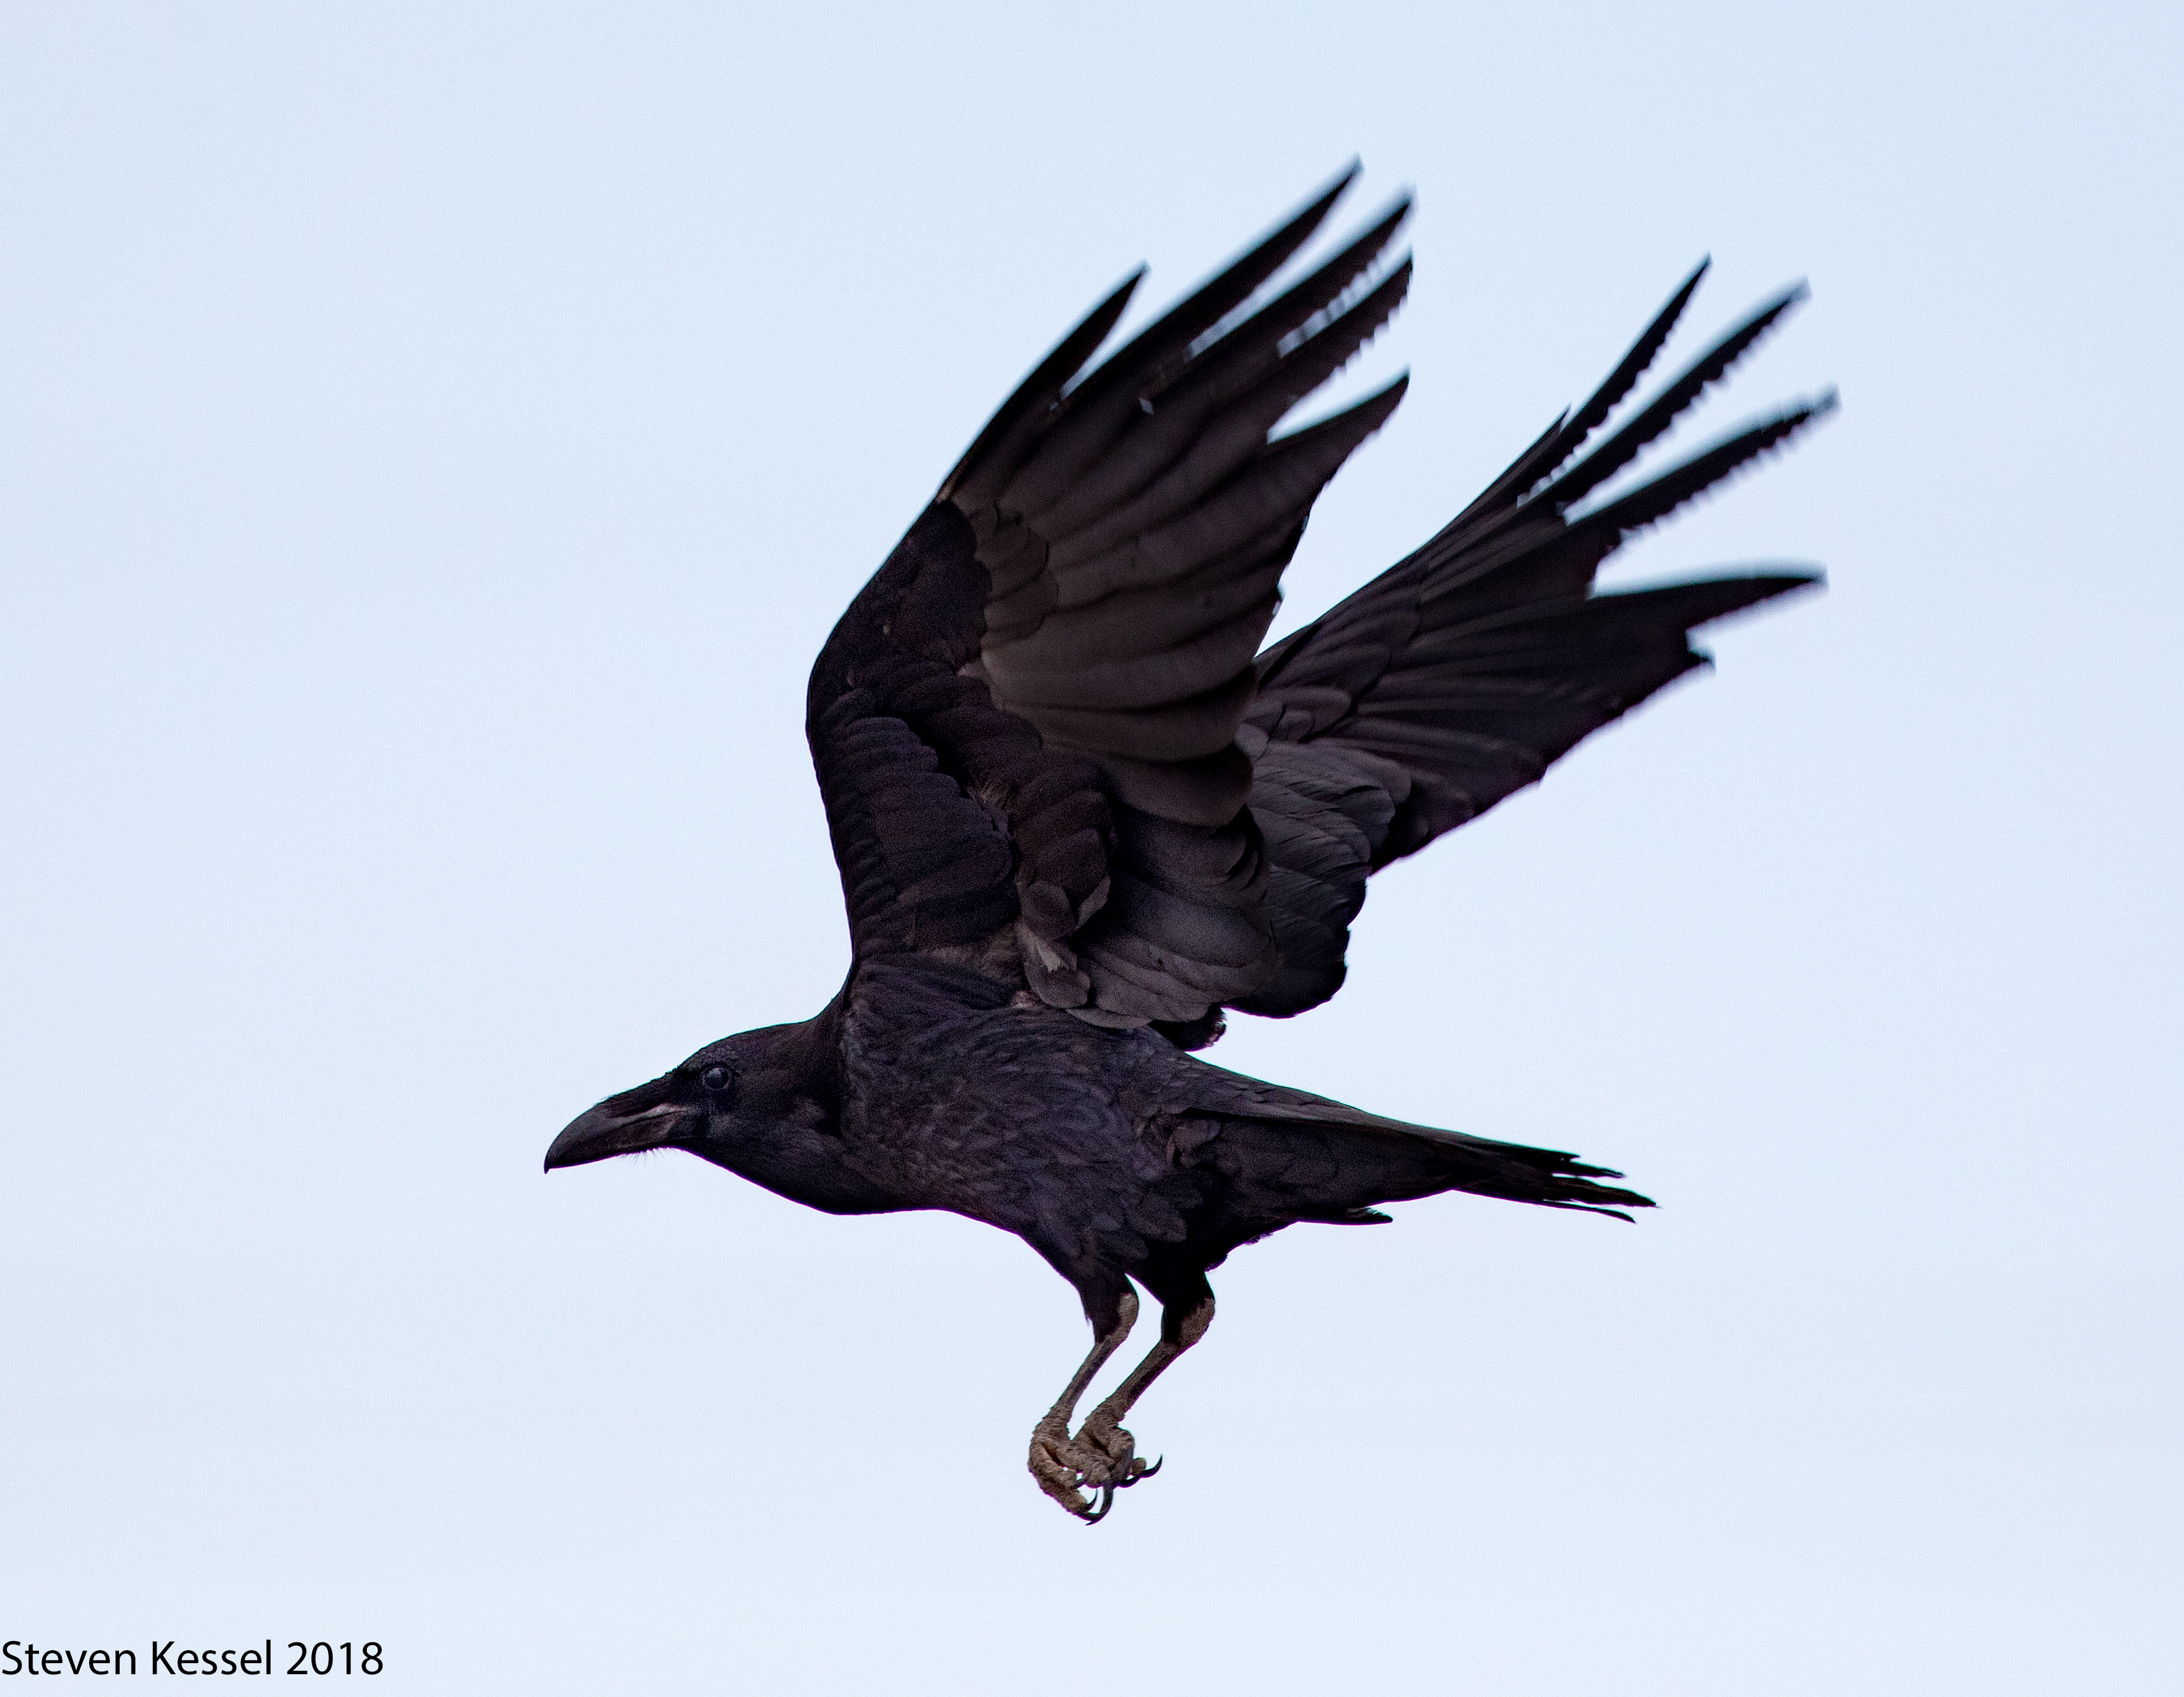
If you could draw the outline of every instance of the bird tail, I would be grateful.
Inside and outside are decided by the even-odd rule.
[[[1354,1225],[1384,1220],[1374,1206],[1455,1191],[1544,1206],[1608,1214],[1628,1220],[1627,1210],[1655,1205],[1639,1192],[1598,1181],[1622,1178],[1620,1172],[1582,1162],[1573,1153],[1507,1142],[1384,1118],[1325,1098],[1252,1080],[1194,1059],[1189,1063],[1201,1106],[1169,1130],[1170,1155],[1180,1166],[1217,1166],[1253,1207],[1299,1220]]]
[[[1652,1199],[1633,1191],[1596,1182],[1624,1176],[1617,1170],[1582,1163],[1572,1153],[1438,1131],[1427,1137],[1438,1154],[1446,1181],[1440,1187],[1549,1207],[1607,1214],[1629,1221],[1628,1209],[1655,1206]]]
[[[1623,1178],[1621,1172],[1580,1162],[1574,1154],[1422,1127],[1402,1126],[1399,1131],[1329,1125],[1323,1130],[1343,1145],[1347,1164],[1368,1169],[1373,1203],[1408,1200],[1452,1191],[1552,1208],[1604,1214],[1629,1221],[1629,1209],[1655,1206],[1650,1197],[1597,1181]],[[1368,1207],[1346,1210],[1338,1223],[1367,1223],[1387,1219]]]

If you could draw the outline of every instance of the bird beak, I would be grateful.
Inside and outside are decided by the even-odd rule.
[[[551,1144],[544,1160],[545,1170],[576,1166],[667,1145],[691,1115],[689,1109],[671,1100],[647,1106],[632,1101],[647,1093],[642,1089],[603,1102],[578,1117],[562,1130]]]

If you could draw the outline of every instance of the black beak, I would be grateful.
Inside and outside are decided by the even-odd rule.
[[[575,1119],[555,1137],[544,1158],[544,1170],[579,1165],[668,1145],[692,1117],[690,1110],[672,1100],[631,1110],[630,1098],[640,1093],[634,1091],[599,1104]]]

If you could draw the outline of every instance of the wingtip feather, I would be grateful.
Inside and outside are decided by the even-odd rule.
[[[986,469],[986,462],[1014,438],[1026,438],[1110,335],[1148,271],[1141,262],[1053,346],[989,421],[944,481],[936,498],[950,499]]]

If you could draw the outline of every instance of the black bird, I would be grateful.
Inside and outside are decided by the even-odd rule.
[[[1222,1031],[1224,1009],[1287,1018],[1333,996],[1368,876],[1534,782],[1571,746],[1697,665],[1692,628],[1817,580],[1809,573],[1735,576],[1619,595],[1593,593],[1595,572],[1624,542],[1831,408],[1832,394],[1789,407],[1627,492],[1584,507],[1803,296],[1796,287],[1759,309],[1589,452],[1580,452],[1652,364],[1707,268],[1687,278],[1591,399],[1557,420],[1444,530],[1314,622],[1257,653],[1318,492],[1400,401],[1403,378],[1306,429],[1269,434],[1389,321],[1411,281],[1409,258],[1383,264],[1408,201],[1256,311],[1242,310],[1319,226],[1357,168],[1100,366],[1085,369],[1130,299],[1134,274],[1065,338],[997,412],[833,631],[809,678],[805,726],[849,911],[854,957],[841,991],[811,1019],[730,1036],[577,1118],[551,1145],[548,1169],[660,1147],[684,1149],[793,1200],[837,1214],[942,1209],[1017,1233],[1078,1290],[1096,1341],[1033,1436],[1028,1465],[1043,1491],[1089,1522],[1150,1471],[1120,1421],[1151,1380],[1204,1334],[1215,1308],[1206,1275],[1234,1249],[1296,1222],[1381,1223],[1375,1204],[1453,1191],[1601,1213],[1651,1204],[1569,1155],[1405,1124],[1195,1059]],[[1137,1317],[1136,1281],[1162,1304],[1159,1343],[1072,1433],[1076,1404]]]

